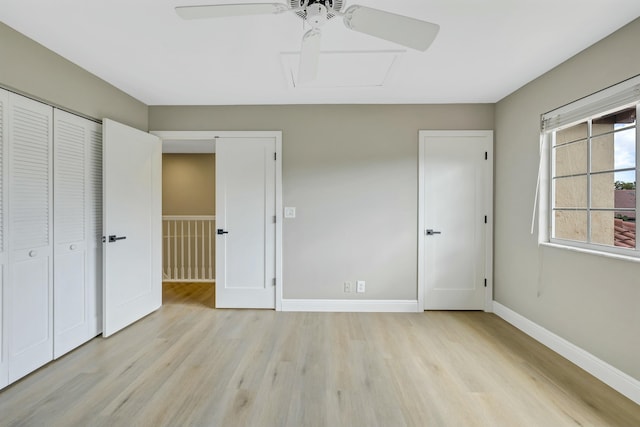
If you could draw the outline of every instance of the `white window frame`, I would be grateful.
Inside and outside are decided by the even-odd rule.
[[[588,121],[590,126],[592,119],[627,108],[636,107],[636,184],[640,175],[640,75],[628,80],[542,115],[541,126],[541,153],[539,173],[540,202],[539,209],[539,242],[561,247],[587,251],[591,253],[635,258],[640,260],[640,240],[637,236],[635,249],[624,248],[594,243],[555,238],[552,234],[554,217],[553,198],[554,187],[553,182],[553,175],[554,171],[553,140],[555,132]],[[588,169],[587,173],[588,189],[590,193],[592,172]],[[640,214],[640,198],[636,197],[636,215]],[[592,207],[589,193],[589,198],[586,212],[588,217]],[[588,240],[591,235],[591,224],[588,220]],[[591,133],[589,130],[588,140],[590,156],[591,150],[590,145]]]

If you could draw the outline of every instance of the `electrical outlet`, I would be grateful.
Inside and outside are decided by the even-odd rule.
[[[350,293],[352,288],[352,283],[350,281],[346,281],[345,283],[344,281],[344,292],[346,293]]]
[[[356,284],[356,292],[359,293],[364,293],[365,291],[365,281],[357,281]]]

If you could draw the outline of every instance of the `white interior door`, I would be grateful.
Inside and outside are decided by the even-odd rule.
[[[102,293],[101,282],[96,280],[95,271],[98,266],[95,261],[96,234],[92,223],[95,222],[96,210],[94,192],[101,189],[95,188],[95,163],[91,155],[99,148],[101,125],[75,115],[56,109],[54,113],[54,359],[96,336],[99,332],[97,322],[97,307],[98,293]]]
[[[157,137],[105,118],[103,122],[103,217],[104,223],[103,264],[104,270],[103,293],[103,335],[107,337],[159,308],[162,302],[161,211],[161,177],[162,157],[161,140]]]
[[[9,211],[9,269],[6,298],[11,303],[6,305],[7,313],[9,341],[8,346],[9,377],[10,383],[53,359],[53,323],[52,302],[53,298],[52,257],[52,107],[10,93],[9,130]]]
[[[492,201],[492,164],[491,160],[493,139],[491,131],[472,132],[468,131],[436,132],[421,131],[420,135],[422,211],[420,225],[421,262],[419,275],[424,282],[424,308],[439,310],[488,310],[491,253],[490,216]]]
[[[268,137],[248,137],[246,138],[217,138],[216,146],[216,308],[275,308],[276,266],[276,139]]]

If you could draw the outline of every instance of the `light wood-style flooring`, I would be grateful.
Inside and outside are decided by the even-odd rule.
[[[480,312],[374,313],[286,313],[262,310],[212,310],[213,293],[211,285],[195,284],[182,285],[166,284],[163,308],[108,339],[97,338],[0,392],[0,426],[337,426],[389,427],[412,426],[640,426],[640,407],[495,316]]]

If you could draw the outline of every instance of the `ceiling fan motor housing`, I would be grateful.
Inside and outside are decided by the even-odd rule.
[[[319,27],[327,20],[334,18],[336,16],[330,13],[332,10],[341,11],[343,4],[343,0],[308,0],[307,9],[305,10],[296,12],[297,15],[304,20],[308,21],[310,25],[315,28]],[[298,8],[304,6],[306,0],[289,0],[291,8]],[[325,19],[321,17],[327,15]],[[318,15],[322,16],[318,19]],[[325,11],[322,10],[323,7]]]

